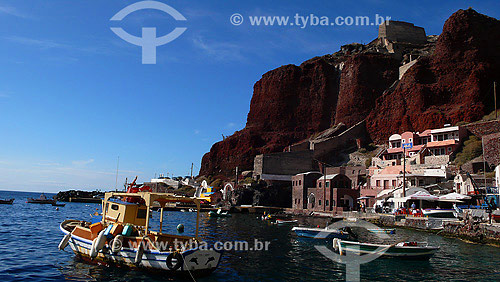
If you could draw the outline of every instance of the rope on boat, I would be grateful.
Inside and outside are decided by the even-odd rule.
[[[180,252],[178,253],[182,256],[184,265],[185,265],[187,270],[194,282],[196,282],[196,280],[193,275],[189,269],[189,268],[186,262],[184,255]]]

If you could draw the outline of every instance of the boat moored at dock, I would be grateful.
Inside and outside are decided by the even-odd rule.
[[[293,227],[292,230],[298,237],[308,238],[321,239],[333,239],[331,238],[347,239],[350,237],[350,233],[346,231],[338,229],[319,228],[297,227]]]
[[[393,245],[365,243],[335,239],[333,241],[333,247],[335,251],[342,255],[348,252],[359,253],[360,255],[367,254],[374,254],[378,253],[382,257],[393,257],[411,259],[428,259],[436,253],[439,249],[439,247],[429,246],[424,242],[401,242]]]
[[[139,192],[135,193],[119,193],[111,192],[105,194],[103,202],[103,215],[101,221],[93,224],[82,220],[66,220],[60,224],[60,229],[65,235],[59,245],[59,249],[64,249],[68,244],[76,255],[87,261],[105,264],[130,267],[164,271],[170,274],[184,274],[200,276],[209,274],[218,267],[222,252],[208,248],[201,248],[201,240],[198,235],[200,201],[195,198],[181,197],[168,193]],[[185,236],[174,234],[167,234],[162,232],[163,220],[163,209],[166,203],[195,203],[197,207],[196,228],[194,236]],[[150,212],[153,202],[160,205],[160,220],[159,231],[153,231],[149,229]]]

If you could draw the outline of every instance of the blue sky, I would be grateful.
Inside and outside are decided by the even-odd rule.
[[[119,23],[109,22],[110,18],[124,7],[137,1],[102,1],[76,0],[68,1],[0,0],[0,145],[0,190],[58,191],[70,188],[83,189],[114,189],[117,157],[120,156],[119,185],[138,174],[140,181],[148,180],[158,173],[188,175],[192,161],[198,173],[203,154],[209,150],[212,144],[244,127],[254,84],[265,72],[285,64],[298,64],[312,57],[335,52],[342,45],[354,42],[368,43],[377,36],[377,26],[293,27],[252,27],[246,18],[240,26],[232,26],[228,18],[234,13],[250,16],[289,16],[314,14],[318,16],[373,16],[377,14],[413,23],[426,29],[427,34],[439,34],[446,19],[457,9],[471,7],[492,17],[499,18],[500,9],[498,1],[421,1],[417,2],[393,1],[161,1],[174,8],[188,19],[182,24],[188,30],[173,42],[157,48],[157,65],[141,65],[141,49],[120,39],[109,29],[114,26],[121,27],[131,34],[140,36],[142,27],[156,27],[158,35],[166,34],[179,25],[171,16],[156,10],[135,11]]]

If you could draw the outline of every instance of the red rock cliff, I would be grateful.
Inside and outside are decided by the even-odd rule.
[[[395,88],[388,89],[398,77],[399,62],[388,55],[366,53],[330,55],[312,59],[299,66],[287,65],[268,72],[256,83],[245,128],[222,141],[216,143],[203,157],[200,175],[232,174],[237,165],[242,170],[252,169],[255,154],[282,151],[284,147],[341,122],[351,125],[366,118],[366,125],[372,139],[379,142],[385,141],[391,134],[405,130],[423,131],[428,128],[440,127],[444,124],[478,120],[486,113],[492,110],[491,85],[494,80],[500,81],[500,25],[498,20],[480,14],[470,9],[457,11],[446,21],[433,54],[422,58],[406,72]]]
[[[237,165],[241,170],[253,170],[253,160],[256,154],[282,151],[284,147],[303,139],[316,132],[329,128],[332,123],[337,103],[338,82],[339,72],[335,67],[322,58],[318,58],[304,63],[300,66],[290,65],[284,66],[268,72],[254,85],[254,91],[245,128],[224,140],[214,144],[210,151],[203,156],[200,175],[217,174],[231,175]]]
[[[372,138],[380,142],[388,138],[390,134],[407,130],[420,131],[430,128],[442,127],[446,123],[455,124],[461,121],[469,122],[479,120],[487,113],[493,110],[492,95],[491,87],[494,80],[499,81],[500,59],[500,22],[493,18],[488,17],[469,9],[457,11],[445,22],[442,33],[439,37],[434,53],[430,56],[420,60],[408,70],[394,90],[379,98],[367,119],[367,128]]]

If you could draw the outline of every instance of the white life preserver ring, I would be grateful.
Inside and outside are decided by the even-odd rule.
[[[96,244],[95,248],[97,252],[101,251],[104,247],[106,243],[106,237],[104,235],[104,230],[101,230],[97,238],[94,240],[96,240]]]
[[[137,264],[139,264],[142,260],[142,258],[144,251],[143,241],[142,240],[136,252],[136,254],[134,262]]]
[[[68,244],[71,237],[71,233],[67,233],[69,234],[66,234],[60,242],[58,246],[59,251],[60,250],[64,250],[65,248]]]
[[[341,239],[337,240],[337,244],[340,256],[341,255],[343,255],[342,245],[341,244],[341,240],[339,240]]]
[[[113,240],[111,243],[111,249],[113,253],[116,253],[121,250],[121,249],[123,245],[123,236],[121,235],[117,235]]]
[[[98,252],[97,253],[96,246],[97,242],[97,238],[93,240],[92,243],[89,254],[92,260],[93,259],[96,257]]]

